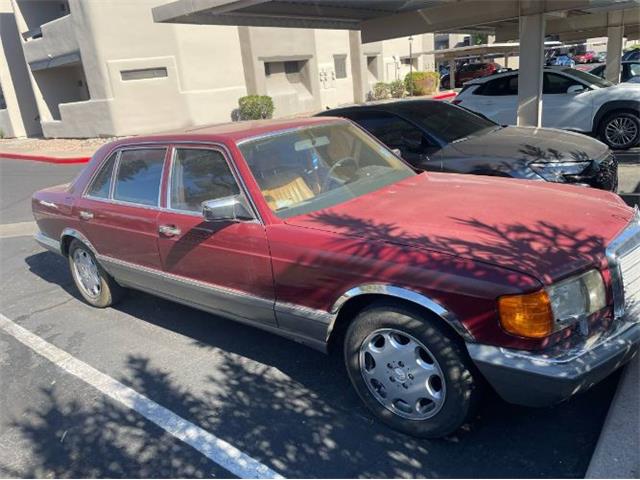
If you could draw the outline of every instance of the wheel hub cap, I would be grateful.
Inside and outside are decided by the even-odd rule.
[[[418,420],[428,419],[438,413],[444,403],[446,391],[443,373],[436,359],[424,345],[414,337],[399,330],[387,328],[375,330],[362,343],[359,354],[361,374],[369,390],[379,403],[392,412],[407,419]]]
[[[101,291],[101,284],[99,272],[96,264],[91,255],[86,250],[79,248],[74,251],[73,258],[73,266],[78,282],[78,286],[84,293],[90,297],[95,298],[99,296]]]

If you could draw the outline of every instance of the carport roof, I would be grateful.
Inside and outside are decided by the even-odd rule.
[[[448,0],[315,0],[311,1],[297,0],[179,0],[154,8],[153,13],[156,22],[186,23],[286,27],[315,28],[359,29],[361,22],[402,12],[414,11],[427,7],[444,3]]]
[[[626,24],[637,23],[637,11],[640,0],[476,0],[177,0],[152,9],[155,22],[200,24],[361,30],[363,43],[423,33],[486,29],[496,32],[504,40],[517,38],[519,16],[541,13],[548,13],[558,20],[558,28],[567,26],[573,31],[580,29],[585,17],[591,20],[590,28],[610,26],[612,21],[607,16],[608,11],[627,9],[629,14],[617,21]],[[580,22],[574,23],[571,19],[580,17]]]

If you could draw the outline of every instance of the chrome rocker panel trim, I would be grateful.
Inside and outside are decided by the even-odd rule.
[[[40,245],[46,249],[50,251],[59,255],[62,255],[61,248],[61,243],[53,238],[47,236],[39,231],[34,236],[35,241]]]

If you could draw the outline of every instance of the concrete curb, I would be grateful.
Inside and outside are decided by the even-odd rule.
[[[640,478],[640,472],[640,422],[640,355],[636,356],[625,368],[616,391],[587,471],[585,478]]]
[[[60,157],[45,155],[23,154],[7,152],[0,152],[0,158],[18,160],[25,160],[43,162],[57,164],[80,164],[87,163],[91,157]]]
[[[432,96],[431,98],[435,100],[447,100],[453,98],[457,96],[457,92],[451,90],[449,91],[443,92]]]

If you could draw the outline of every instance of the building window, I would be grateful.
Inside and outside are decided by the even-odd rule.
[[[267,77],[271,75],[271,63],[267,62],[265,62],[264,65],[265,76],[267,76]]]
[[[342,79],[347,78],[346,55],[334,55],[334,65],[335,75],[336,79]]]
[[[298,61],[285,61],[284,64],[285,73],[288,74],[298,74],[301,72],[302,66],[301,68],[302,62]]]
[[[123,81],[146,79],[159,78],[168,77],[167,67],[157,67],[155,68],[149,68],[139,69],[125,70],[121,71],[121,77]]]

